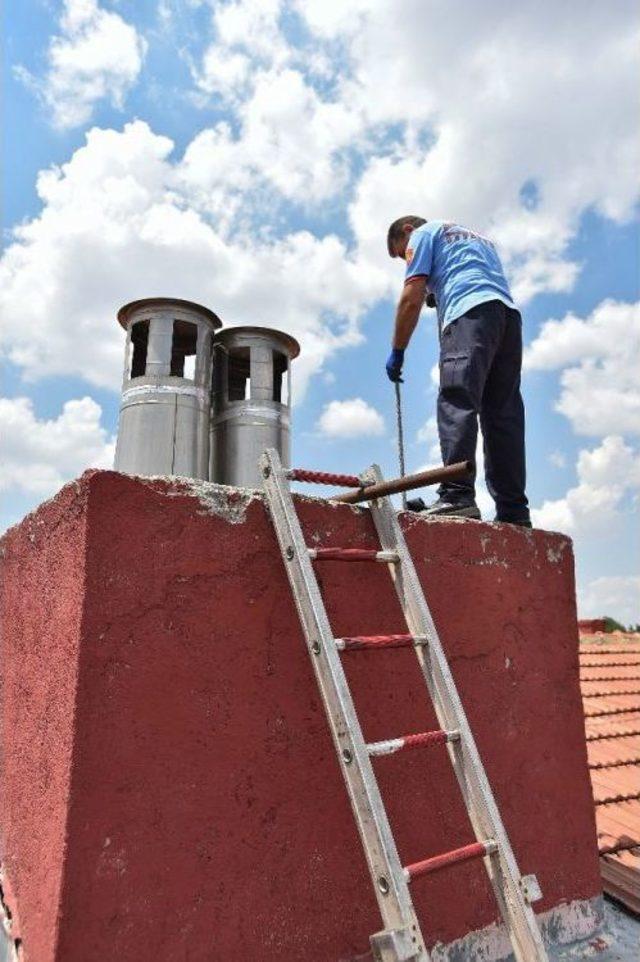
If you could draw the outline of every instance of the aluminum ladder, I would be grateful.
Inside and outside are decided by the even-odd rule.
[[[283,468],[277,452],[270,448],[260,458],[265,493],[354,814],[385,929],[371,936],[372,953],[378,962],[431,962],[409,892],[410,882],[421,876],[469,859],[482,857],[518,962],[547,962],[547,956],[531,903],[542,897],[535,876],[521,876],[410,554],[392,504],[387,497],[370,501],[370,509],[382,550],[307,547],[288,484],[292,480],[365,488],[383,480],[377,465],[357,477]],[[477,841],[458,849],[405,866],[401,863],[370,758],[404,749],[446,744]],[[366,744],[341,662],[341,652],[413,646],[441,728],[437,730]],[[387,563],[407,624],[408,634],[334,638],[314,570],[313,563],[327,560]]]

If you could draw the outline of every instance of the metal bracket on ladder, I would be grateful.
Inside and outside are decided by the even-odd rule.
[[[350,799],[385,929],[370,938],[375,962],[430,962],[409,891],[409,884],[418,877],[473,858],[484,861],[518,962],[547,962],[547,956],[530,903],[537,895],[531,876],[521,877],[425,598],[395,512],[388,498],[379,498],[369,503],[381,550],[342,548],[307,548],[289,489],[289,478],[360,487],[383,480],[377,466],[360,477],[283,469],[276,451],[269,450],[260,458],[266,497]],[[476,837],[473,844],[402,867],[370,759],[378,755],[440,744],[446,745]],[[440,724],[440,730],[401,736],[370,744],[365,742],[341,662],[341,652],[370,650],[413,646]],[[334,638],[312,564],[327,560],[387,563],[409,629],[407,634]]]
[[[411,931],[407,929],[400,930],[387,930],[371,936],[370,941],[374,962],[412,962],[417,958],[415,941],[412,937]]]

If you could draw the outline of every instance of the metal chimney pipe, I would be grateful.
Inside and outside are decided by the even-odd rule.
[[[276,448],[284,465],[290,465],[290,362],[299,355],[300,348],[297,340],[282,332],[267,328],[249,326],[226,329],[216,334],[214,342],[214,386],[211,431],[211,480],[222,484],[251,487],[262,487],[262,477],[258,463],[265,448]]]
[[[209,476],[209,435],[212,347],[214,332],[222,323],[216,314],[201,305],[181,299],[157,297],[135,301],[123,306],[118,313],[118,321],[127,333],[124,375],[119,427],[114,466],[116,470],[131,474],[154,475],[177,475],[207,480]]]

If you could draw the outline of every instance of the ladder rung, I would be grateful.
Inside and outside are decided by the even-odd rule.
[[[295,481],[358,488],[362,488],[363,484],[357,476],[304,469],[292,469],[287,472],[287,479]]]
[[[414,636],[410,634],[393,634],[389,635],[354,636],[335,639],[336,648],[341,651],[352,650],[398,648],[411,647],[428,644],[426,636]]]
[[[415,878],[423,875],[432,873],[451,865],[492,854],[497,850],[497,844],[492,838],[484,842],[477,842],[425,860],[406,866],[404,871],[407,881],[411,881]]]
[[[398,553],[394,551],[377,551],[373,549],[341,548],[308,548],[309,557],[314,560],[367,561],[390,563],[396,563],[400,560]]]
[[[392,754],[405,749],[460,740],[460,732],[456,730],[449,731],[443,730],[436,730],[427,732],[407,735],[392,739],[367,744],[367,751],[370,756],[379,756]]]

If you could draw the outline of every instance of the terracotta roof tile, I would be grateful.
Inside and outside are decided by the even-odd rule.
[[[609,635],[581,640],[580,651],[581,678],[589,763],[594,796],[604,890],[636,912],[640,912],[640,635],[613,636]]]

